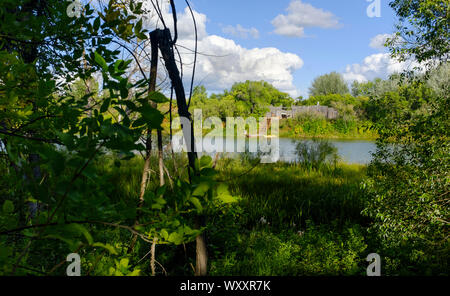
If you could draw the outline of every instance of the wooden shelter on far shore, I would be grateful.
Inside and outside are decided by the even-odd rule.
[[[321,115],[328,119],[334,119],[338,118],[339,114],[336,109],[325,106],[316,105],[314,106],[293,106],[289,109],[285,107],[277,107],[271,106],[269,107],[270,111],[266,113],[266,117],[277,117],[281,119],[293,118],[300,114],[316,114]]]

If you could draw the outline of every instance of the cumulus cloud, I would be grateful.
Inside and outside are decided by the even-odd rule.
[[[182,12],[178,11],[177,18],[177,25],[178,37],[181,39],[194,39],[195,35],[193,19],[191,14],[187,6]],[[144,2],[144,8],[152,12],[149,16],[146,17],[145,28],[152,30],[156,28],[163,29],[164,27],[161,21],[155,13],[152,5],[150,1]],[[196,21],[197,31],[198,38],[201,39],[207,36],[206,27],[207,19],[207,15],[199,13],[193,9],[193,13]],[[172,33],[174,32],[173,18],[171,13],[169,9],[169,5],[168,1],[163,3],[161,8],[164,21],[167,27],[170,28]]]
[[[384,45],[386,42],[388,38],[392,38],[393,36],[390,34],[381,34],[377,35],[371,39],[369,46],[372,48],[380,50],[385,50],[385,46]]]
[[[280,14],[272,20],[272,24],[275,28],[275,33],[285,36],[294,37],[305,37],[305,28],[316,27],[328,29],[329,28],[336,28],[340,26],[338,19],[333,13],[315,7],[308,3],[304,3],[300,0],[296,0],[291,2],[286,10],[288,14]]]
[[[259,31],[255,28],[245,28],[239,24],[238,23],[236,27],[229,25],[227,26],[222,29],[223,33],[228,34],[234,37],[247,39],[247,38],[251,37],[255,39],[259,38]]]
[[[372,38],[370,42],[369,46],[375,49],[377,49],[381,51],[385,51],[387,49],[384,45],[388,39],[394,40],[394,44],[396,45],[400,45],[404,43],[404,39],[399,36],[397,36],[394,34],[379,34]]]
[[[199,55],[197,71],[196,76],[203,81],[201,82],[211,90],[221,90],[225,88],[229,88],[233,83],[248,80],[264,80],[272,84],[277,88],[296,96],[296,89],[292,83],[293,80],[292,73],[303,66],[303,62],[297,55],[283,52],[276,48],[259,48],[247,49],[237,44],[232,40],[211,34],[199,42],[199,49],[204,52],[214,53],[214,56]],[[182,43],[187,47],[192,48],[194,44],[192,40],[183,40]],[[186,63],[192,62],[192,56],[187,56]]]
[[[249,80],[264,80],[272,84],[277,88],[294,96],[298,94],[293,82],[293,73],[303,66],[303,60],[295,54],[283,52],[276,48],[271,47],[265,48],[254,48],[250,49],[243,47],[230,39],[215,35],[209,35],[206,30],[207,16],[194,11],[198,29],[198,53],[194,86],[201,84],[211,91],[221,91],[231,87],[234,83]],[[190,81],[194,58],[192,50],[195,46],[193,26],[193,22],[189,10],[185,8],[184,12],[179,12],[178,19],[179,38],[177,42],[183,63],[185,86]],[[166,5],[162,7],[167,26],[173,31],[172,15],[168,13],[170,8]],[[161,26],[154,18],[149,24],[149,28],[156,25]]]
[[[348,65],[343,75],[344,79],[349,82],[356,81],[360,82],[364,82],[372,80],[376,78],[380,78],[385,79],[389,76],[395,73],[400,73],[406,70],[415,70],[416,67],[420,67],[421,65],[415,61],[411,60],[401,62],[391,57],[389,53],[377,53],[369,56],[365,58],[361,64]]]

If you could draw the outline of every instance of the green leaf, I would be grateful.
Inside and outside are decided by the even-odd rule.
[[[206,155],[204,155],[198,160],[197,161],[196,165],[197,165],[199,170],[201,170],[205,168],[211,168],[212,166],[212,158],[210,156]]]
[[[100,17],[97,17],[94,21],[94,26],[93,26],[95,31],[98,31],[100,27]]]
[[[102,113],[106,112],[107,111],[109,107],[111,102],[111,98],[109,98],[105,99],[105,100],[101,106],[100,111]]]
[[[154,201],[156,204],[163,205],[167,203],[162,197],[159,197],[154,200]]]
[[[126,85],[124,86],[120,85],[120,96],[123,98],[127,98],[129,93],[129,91]]]
[[[140,127],[146,124],[147,122],[147,120],[146,119],[141,117],[142,118],[139,118],[133,122],[132,127]]]
[[[229,195],[229,193],[228,186],[226,184],[222,183],[217,187],[217,195]]]
[[[161,231],[161,235],[164,240],[167,240],[169,236],[169,235],[166,229],[162,229]]]
[[[201,213],[203,210],[203,208],[199,199],[195,197],[191,197],[190,199],[191,203],[195,206],[198,212]]]
[[[203,168],[202,170],[201,168],[200,174],[203,176],[210,177],[216,175],[217,173],[214,169],[210,168]]]
[[[82,234],[86,239],[89,245],[92,245],[94,242],[92,237],[88,230],[82,225],[78,224],[71,224],[71,227],[78,232]]]
[[[139,276],[140,274],[141,269],[140,271],[140,269],[136,269],[134,270],[130,273],[127,274],[127,276]]]
[[[181,244],[183,241],[183,235],[177,232],[174,232],[170,234],[168,238],[168,241],[173,243],[177,245]]]
[[[119,267],[120,266],[124,268],[127,268],[129,263],[129,259],[127,258],[122,258],[119,263]]]
[[[238,199],[237,198],[230,195],[229,195],[223,194],[225,195],[219,195],[218,198],[224,203],[234,203],[238,201]]]
[[[8,200],[7,199],[4,203],[2,208],[4,213],[12,213],[14,210],[14,205],[12,201]]]
[[[81,243],[81,242],[74,240],[69,239],[61,236],[62,235],[55,234],[51,234],[44,237],[45,238],[51,238],[59,240],[65,242],[69,247],[72,251],[76,250]]]
[[[114,247],[109,244],[105,244],[98,242],[91,245],[94,247],[100,247],[105,249],[109,251],[111,253],[109,254],[117,255],[118,255],[118,254]]]
[[[147,35],[143,34],[145,33],[139,32],[137,33],[136,34],[136,38],[137,36],[140,40],[144,40],[148,39]]]
[[[200,184],[195,188],[195,189],[192,194],[194,196],[203,197],[210,188],[210,184],[204,182]]]
[[[0,263],[4,262],[12,255],[13,251],[12,247],[7,247],[2,245],[4,244],[0,244]]]
[[[94,52],[95,60],[99,66],[100,65],[102,67],[103,71],[107,71],[108,69],[108,68],[107,64],[105,60],[98,52]]]
[[[159,110],[156,109],[148,105],[146,105],[141,107],[139,111],[141,112],[142,117],[146,120],[149,127],[156,129],[161,129],[161,125],[163,121],[164,117]]]
[[[114,109],[117,110],[124,119],[126,118],[127,119],[129,118],[128,115],[124,110],[117,106],[114,106]]]
[[[140,19],[136,24],[134,30],[135,28],[135,32],[136,34],[140,32],[142,28],[142,19]]]
[[[163,103],[171,101],[165,96],[161,93],[156,91],[157,92],[151,92],[148,97],[148,99],[156,103]]]

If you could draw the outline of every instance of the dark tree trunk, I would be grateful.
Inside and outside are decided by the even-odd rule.
[[[186,118],[191,122],[189,129],[183,127],[183,132],[186,142],[189,144],[188,151],[189,166],[195,171],[195,160],[197,157],[194,147],[195,147],[194,138],[194,128],[192,122],[191,114],[189,113],[185,95],[184,87],[176,63],[171,43],[171,37],[169,29],[163,30],[156,30],[150,33],[156,35],[159,41],[159,45],[165,64],[167,70],[176,94],[177,104],[179,116]]]
[[[189,146],[188,147],[188,152],[189,166],[196,175],[195,162],[197,155],[194,148],[195,147],[194,130],[193,121],[187,105],[184,88],[176,63],[172,46],[170,30],[166,29],[164,30],[156,30],[151,33],[153,35],[158,36],[159,44],[163,59],[174,89],[176,94],[177,103],[179,116],[186,118],[190,121],[190,127],[183,127],[183,131],[184,137]],[[196,237],[196,263],[195,274],[198,276],[205,276],[207,273],[207,264],[208,258],[206,244],[204,235],[202,233]],[[203,221],[198,216],[197,221],[197,227],[199,228],[203,226]]]

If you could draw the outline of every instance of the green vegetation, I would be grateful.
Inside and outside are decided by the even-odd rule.
[[[268,83],[263,81],[248,81],[241,83],[237,83],[232,86],[231,90],[227,91],[222,94],[212,94],[209,98],[203,86],[199,86],[194,89],[192,101],[192,109],[202,109],[203,117],[206,118],[215,116],[225,121],[226,117],[245,117],[253,116],[257,118],[265,116],[269,106],[290,106],[295,102],[288,94],[281,92]]]
[[[339,114],[337,119],[329,120],[314,113],[298,114],[295,118],[281,119],[280,124],[280,137],[309,137],[359,139],[375,139],[377,135],[376,131],[371,129],[372,123],[367,117],[367,103],[369,99],[367,96],[353,96],[349,94],[342,94],[333,93],[331,94],[312,96],[305,100],[298,100],[294,105],[305,106],[314,106],[318,104],[334,108]],[[248,82],[235,84],[231,90],[218,95],[212,94],[209,98],[203,86],[196,87],[193,92],[192,109],[201,109],[203,118],[219,117],[224,123],[227,117],[241,117],[246,118],[252,116],[258,118],[265,116],[269,106],[283,106],[289,109],[294,104],[294,100],[284,93],[280,92],[266,82]]]
[[[310,96],[317,96],[335,94],[346,95],[349,91],[347,84],[344,80],[341,74],[336,72],[332,72],[318,77],[312,82],[312,86],[310,87],[309,92]]]
[[[450,103],[449,29],[449,1],[427,0],[393,0],[391,5],[403,23],[397,34],[409,43],[388,41],[392,55],[408,59],[414,57],[428,66],[422,74],[404,72],[389,79],[352,84],[352,96],[336,72],[319,78],[313,83],[309,100],[296,101],[264,81],[238,83],[223,94],[207,96],[206,88],[196,87],[190,108],[203,108],[204,117],[263,116],[270,106],[313,105],[318,103],[337,109],[340,117],[330,120],[309,114],[282,121],[281,133],[293,137],[377,137],[377,150],[369,167],[338,162],[335,149],[325,142],[314,139],[312,146],[297,144],[298,163],[261,164],[257,156],[242,153],[239,159],[198,157],[193,153],[175,154],[170,147],[163,147],[162,133],[175,110],[181,115],[188,113],[184,88],[177,85],[177,104],[156,89],[157,68],[153,60],[140,61],[133,53],[129,60],[122,57],[125,52],[138,51],[150,37],[141,20],[146,14],[140,2],[111,0],[98,12],[88,3],[79,18],[68,18],[64,1],[4,0],[0,15],[0,275],[66,275],[67,254],[80,254],[82,275],[210,275],[364,275],[367,267],[366,257],[370,252],[382,255],[382,275],[448,275],[449,265]],[[159,40],[150,42],[163,53],[164,66],[177,64],[166,31],[155,31]],[[177,69],[167,67],[173,85],[182,80]],[[141,64],[153,64],[151,73],[144,72]],[[102,80],[94,79],[95,73],[101,74]]]
[[[299,114],[293,118],[280,121],[280,135],[286,137],[313,138],[311,137],[330,138],[353,139],[376,139],[377,133],[373,127],[373,123],[368,117],[368,104],[369,98],[366,96],[353,96],[349,94],[342,95],[336,94],[330,94],[328,95],[320,95],[308,98],[297,103],[297,105],[306,106],[313,106],[318,104],[333,108],[339,113],[338,118],[334,119],[327,119],[322,115],[311,113],[307,113]]]
[[[353,119],[346,120],[342,118],[335,120],[327,120],[322,116],[311,114],[312,115],[307,114],[305,115],[300,115],[293,119],[283,120],[280,123],[280,137],[287,137],[312,138],[316,137],[331,139],[329,138],[350,139],[374,139],[378,136],[376,130],[372,129],[372,123],[369,121],[360,121]]]

